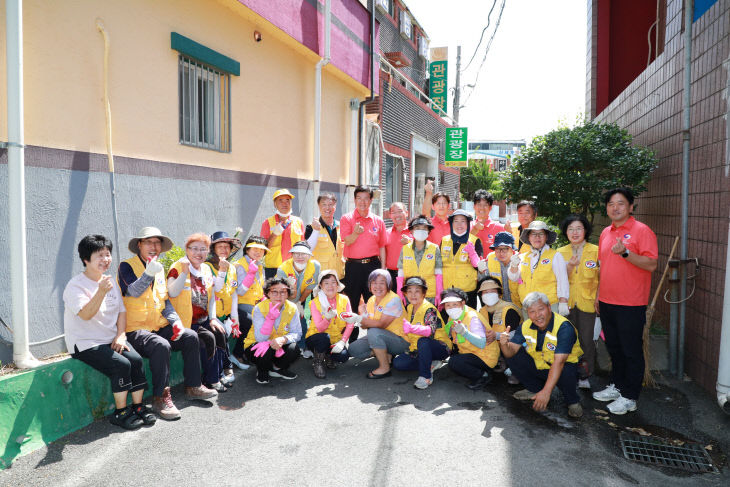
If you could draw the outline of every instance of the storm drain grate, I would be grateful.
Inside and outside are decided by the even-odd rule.
[[[654,437],[647,437],[621,432],[619,436],[624,455],[627,459],[645,463],[682,469],[687,471],[699,473],[713,472],[718,473],[718,469],[714,466],[710,457],[705,449],[699,444],[686,443],[678,446],[667,440]]]

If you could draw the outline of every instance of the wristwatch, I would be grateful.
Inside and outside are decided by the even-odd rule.
[[[630,252],[627,247],[626,250],[620,255],[624,258],[628,258]]]

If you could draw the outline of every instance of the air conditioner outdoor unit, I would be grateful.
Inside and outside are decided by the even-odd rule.
[[[392,1],[390,0],[375,0],[375,7],[383,13],[388,15],[389,5],[389,1]]]
[[[428,39],[422,36],[420,38],[419,36],[418,49],[418,55],[422,58],[428,60],[429,54],[429,43]]]
[[[410,15],[404,11],[400,11],[400,33],[403,38],[407,39],[411,39],[412,23]]]

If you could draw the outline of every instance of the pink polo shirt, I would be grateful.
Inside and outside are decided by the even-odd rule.
[[[364,232],[360,234],[355,242],[351,245],[345,245],[344,250],[344,256],[348,258],[361,259],[379,256],[380,249],[386,246],[386,227],[383,219],[369,211],[367,217],[362,217],[359,212],[356,210],[351,213],[343,215],[340,221],[340,230],[343,240],[348,236],[353,233],[355,225],[358,223],[364,227]]]
[[[412,239],[412,235],[410,231],[406,226],[402,231],[397,231],[394,226],[387,230],[386,241],[386,267],[391,270],[396,270],[398,269],[397,265],[401,250],[403,246],[400,242],[401,237],[405,235]]]
[[[432,224],[434,227],[430,232],[427,240],[438,245],[440,245],[443,237],[450,234],[450,226],[449,222],[447,218],[443,220],[437,216],[433,215],[435,216],[431,220]]]
[[[477,235],[480,240],[481,240],[485,253],[488,251],[489,247],[493,244],[496,234],[500,232],[505,231],[504,226],[498,222],[488,219],[484,222],[484,228]],[[474,224],[472,221],[472,228]]]
[[[599,286],[599,300],[609,304],[628,306],[644,306],[648,304],[651,284],[651,273],[632,264],[620,255],[612,252],[611,248],[616,242],[616,238],[620,238],[631,253],[656,259],[658,255],[657,237],[648,226],[630,217],[624,224],[616,228],[613,224],[603,230],[599,240],[600,279]]]

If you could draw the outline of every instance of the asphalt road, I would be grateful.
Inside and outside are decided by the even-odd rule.
[[[235,387],[212,402],[186,401],[179,386],[172,391],[183,418],[126,433],[103,419],[14,462],[11,468],[0,472],[0,485],[27,486],[168,485],[172,486],[319,485],[357,486],[530,485],[611,486],[636,485],[730,485],[730,474],[724,456],[729,447],[730,418],[713,406],[710,397],[690,384],[663,384],[660,390],[647,391],[640,399],[638,412],[607,420],[593,409],[605,406],[584,396],[584,418],[571,421],[556,390],[547,413],[539,414],[510,396],[518,387],[507,385],[502,375],[485,391],[473,392],[464,387],[464,382],[445,368],[436,371],[434,385],[422,392],[412,386],[416,373],[394,372],[393,377],[376,381],[364,379],[367,371],[374,367],[373,361],[352,361],[329,373],[325,380],[314,379],[310,361],[300,359],[293,367],[300,377],[292,382],[274,378],[268,386],[255,384],[253,370],[238,372]],[[720,474],[691,474],[672,469],[644,465],[624,459],[617,433],[626,427],[640,427],[660,436],[695,440],[711,446],[713,458],[723,468]]]

